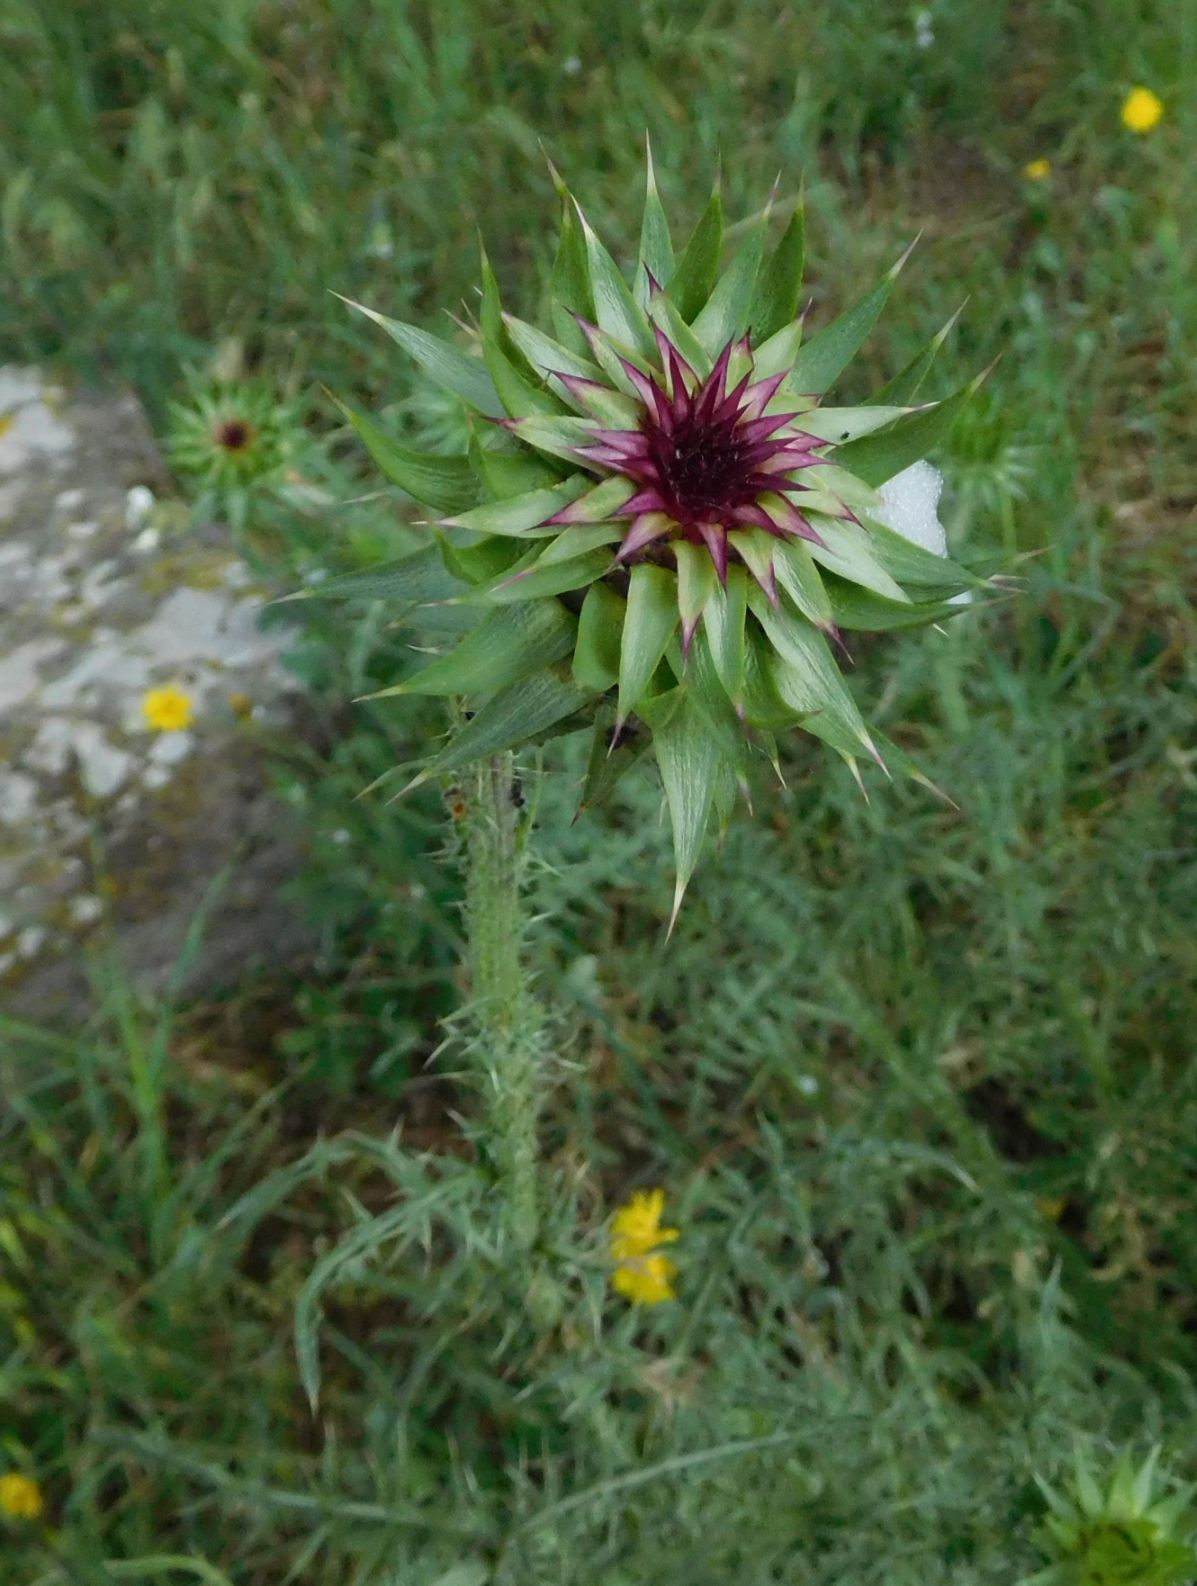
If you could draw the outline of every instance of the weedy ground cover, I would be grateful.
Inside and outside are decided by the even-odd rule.
[[[671,211],[698,215],[719,153],[728,212],[744,215],[775,176],[807,187],[812,324],[832,317],[922,231],[895,313],[868,346],[858,397],[898,367],[968,298],[935,376],[939,396],[1001,353],[981,401],[942,449],[953,543],[1034,552],[1020,598],[941,633],[851,648],[874,718],[958,804],[951,811],[914,786],[872,784],[870,804],[812,749],[786,750],[786,792],[766,788],[696,875],[669,947],[670,839],[649,780],[623,782],[611,810],[570,824],[581,764],[569,743],[546,749],[531,948],[555,1038],[543,1129],[562,1187],[545,1235],[566,1278],[529,1307],[526,1272],[491,1217],[455,1120],[473,1101],[437,1028],[460,1004],[455,822],[435,789],[390,808],[354,795],[444,727],[434,705],[357,706],[328,757],[293,751],[278,775],[312,842],[299,902],[322,923],[323,961],[302,989],[261,978],[203,1006],[139,1005],[115,965],[101,966],[94,1026],[65,1034],[3,1024],[0,1468],[38,1479],[43,1519],[6,1512],[0,1545],[12,1579],[406,1582],[1010,1582],[1041,1566],[1039,1477],[1067,1487],[1078,1441],[1102,1470],[1159,1442],[1172,1477],[1193,1480],[1197,1107],[1193,705],[1193,252],[1196,17],[1187,5],[893,5],[631,5],[220,5],[126,4],[11,6],[1,21],[3,352],[133,379],[159,419],[221,348],[299,413],[294,466],[355,497],[361,456],[318,390],[321,383],[387,412],[396,432],[429,444],[461,420],[351,323],[327,288],[417,321],[471,288],[479,227],[511,306],[532,310],[549,265],[547,146],[609,238],[634,250],[645,127]],[[250,548],[292,582],[329,560],[347,571],[413,540],[397,500],[320,513],[262,503]],[[374,611],[335,625],[312,610],[294,663],[329,702],[387,685],[410,661]],[[664,1187],[677,1300],[635,1309],[610,1289],[606,1221],[634,1188]],[[1159,121],[1120,114],[1136,85],[1160,96]]]

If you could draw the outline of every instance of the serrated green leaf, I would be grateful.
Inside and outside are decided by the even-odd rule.
[[[923,411],[907,414],[881,433],[862,437],[836,450],[836,462],[872,486],[879,486],[915,462],[924,458],[947,437],[956,421],[979,387],[979,379],[962,388],[933,407]]]
[[[593,692],[580,688],[558,670],[540,670],[507,686],[484,703],[397,797],[435,776],[460,769],[479,760],[532,741],[585,708],[594,698]]]
[[[468,456],[441,456],[405,447],[396,442],[371,420],[330,393],[330,397],[354,429],[383,473],[417,501],[439,512],[451,512],[464,509],[478,499],[478,486]]]
[[[435,336],[405,322],[392,319],[348,298],[340,299],[379,325],[417,362],[434,381],[451,391],[476,410],[491,417],[503,417],[505,411],[485,364]]]
[[[620,654],[618,682],[618,715],[621,722],[638,708],[679,621],[676,578],[664,568],[646,562],[635,565],[631,570]]]
[[[832,606],[828,591],[806,544],[797,539],[787,538],[778,542],[774,551],[774,569],[777,585],[791,600],[803,616],[819,627],[827,627],[832,620]]]
[[[719,678],[732,704],[739,707],[743,700],[745,628],[749,580],[743,568],[735,564],[728,568],[726,587],[717,585],[704,610],[703,623]]]
[[[674,251],[667,218],[658,191],[650,143],[646,143],[646,187],[639,250],[639,270],[637,274],[636,289],[637,300],[641,309],[647,305],[649,286],[645,269],[662,285],[668,280],[674,268]]]
[[[735,256],[711,292],[705,304],[691,325],[694,334],[712,356],[716,356],[728,342],[742,335],[746,327],[763,254],[766,220],[762,215],[754,224],[746,240],[740,245]]]
[[[750,315],[751,330],[754,340],[763,343],[797,318],[804,270],[805,246],[804,205],[801,195],[790,220],[758,284]]]
[[[436,658],[407,680],[367,697],[380,698],[411,694],[443,695],[489,693],[561,659],[572,651],[577,623],[559,602],[543,600],[493,610],[450,653]]]
[[[559,533],[559,525],[546,524],[545,520],[583,495],[591,483],[587,475],[575,474],[555,486],[533,490],[505,500],[488,503],[446,520],[445,524],[483,534],[522,536],[541,530],[547,538]]]
[[[462,591],[462,583],[447,570],[437,546],[432,544],[410,556],[358,571],[335,576],[283,598],[279,603],[307,599],[363,599],[388,601],[405,608],[450,598]]]
[[[636,303],[626,281],[609,252],[593,230],[582,211],[578,209],[586,246],[596,320],[601,330],[628,348],[652,355],[654,342],[644,313]]]
[[[890,294],[897,271],[906,255],[879,285],[868,292],[836,319],[805,342],[796,359],[788,384],[798,393],[820,394],[830,387],[855,355],[877,322]]]
[[[626,604],[621,596],[605,584],[595,583],[588,590],[579,616],[576,642],[572,666],[574,679],[580,686],[603,692],[615,685],[618,678]]]
[[[723,240],[723,219],[721,195],[716,186],[706,210],[692,233],[679,265],[667,284],[668,295],[682,317],[689,325],[699,313],[710,295],[715,279]]]
[[[963,310],[963,304],[950,317],[925,348],[889,382],[878,390],[869,400],[870,404],[891,405],[908,405],[913,403],[940,349]]]
[[[850,758],[860,753],[862,747],[871,750],[873,743],[823,636],[813,625],[797,614],[779,615],[758,591],[749,590],[749,604],[773,651],[769,663],[771,679],[784,705],[802,714],[802,727]]]

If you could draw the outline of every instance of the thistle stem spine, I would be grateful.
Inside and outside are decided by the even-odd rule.
[[[510,1236],[518,1249],[529,1252],[536,1243],[540,1220],[538,1124],[541,1103],[544,1014],[531,992],[524,952],[526,921],[522,891],[526,858],[525,833],[512,754],[504,753],[483,761],[471,775],[466,823],[466,893],[467,967],[472,989],[473,1047],[479,1066],[487,1110],[485,1146],[505,1198]]]

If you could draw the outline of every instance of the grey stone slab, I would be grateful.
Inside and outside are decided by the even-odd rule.
[[[172,974],[197,907],[217,874],[229,875],[190,981],[197,991],[233,977],[254,959],[277,962],[303,952],[307,932],[279,892],[301,862],[298,840],[271,790],[269,739],[303,715],[302,690],[282,662],[291,635],[284,625],[262,621],[266,595],[218,525],[194,531],[177,500],[138,403],[128,395],[65,388],[35,369],[0,368],[0,1007],[34,1017],[74,1016],[86,1007],[88,951],[107,941],[140,984],[151,990]],[[143,711],[148,691],[168,684],[183,690],[194,706],[186,730],[155,732]]]

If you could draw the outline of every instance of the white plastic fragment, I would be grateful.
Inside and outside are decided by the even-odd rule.
[[[883,506],[875,515],[889,527],[912,543],[936,555],[947,556],[946,534],[937,512],[943,485],[943,474],[926,460],[917,462],[885,482],[879,490]]]
[[[938,556],[947,556],[946,532],[938,515],[938,506],[944,482],[942,473],[924,459],[896,475],[879,488],[883,507],[874,514],[882,522],[913,544]],[[950,598],[950,604],[969,604],[972,592],[966,590]]]

